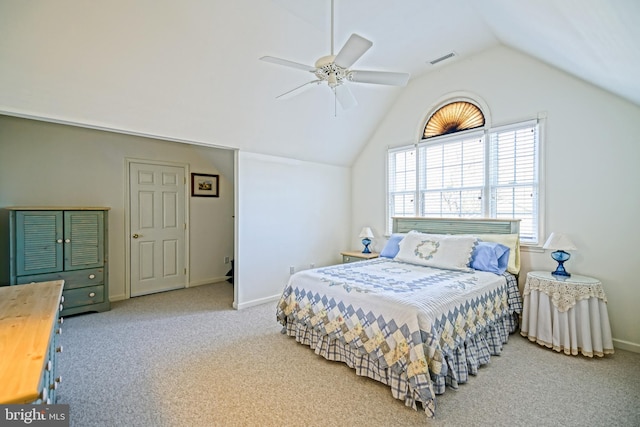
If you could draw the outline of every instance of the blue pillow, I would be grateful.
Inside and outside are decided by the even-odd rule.
[[[384,257],[393,259],[398,253],[400,249],[399,246],[399,242],[404,238],[406,234],[402,233],[396,233],[391,235],[383,249],[380,254],[380,257]]]
[[[478,242],[472,254],[472,259],[470,265],[474,269],[482,271],[492,272],[496,274],[502,274],[506,271],[508,264],[510,249],[506,246],[499,243],[478,241]]]

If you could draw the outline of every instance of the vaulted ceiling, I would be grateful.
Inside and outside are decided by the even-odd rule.
[[[257,60],[262,56],[270,55],[309,65],[330,52],[330,0],[152,0],[89,2],[83,0],[29,1],[0,0],[0,113],[16,115],[250,151],[338,165],[350,165],[403,88],[349,83],[359,106],[345,111],[340,108],[326,85],[316,86],[293,98],[277,101],[276,97],[315,78],[310,73]],[[353,32],[374,43],[353,68],[408,72],[412,79],[423,78],[444,66],[503,44],[640,105],[640,0],[398,0],[335,0],[335,50],[339,50]],[[430,61],[454,51],[455,57],[431,66]]]

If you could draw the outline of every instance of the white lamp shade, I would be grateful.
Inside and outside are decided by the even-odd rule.
[[[360,238],[373,238],[374,236],[372,231],[370,227],[363,227],[359,235]]]
[[[543,246],[544,249],[557,250],[565,250],[563,251],[572,250],[577,250],[577,248],[567,235],[562,233],[558,233],[552,232]]]

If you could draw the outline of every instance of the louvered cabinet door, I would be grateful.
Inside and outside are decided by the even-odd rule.
[[[64,211],[64,270],[75,270],[101,267],[104,262],[104,212],[100,211]]]
[[[28,208],[10,207],[9,212],[10,285],[15,285],[60,280],[64,281],[63,296],[65,300],[61,314],[66,315],[92,311],[105,311],[110,309],[108,285],[108,208],[91,207],[70,209],[61,208],[33,207]]]
[[[63,270],[63,213],[59,211],[18,211],[16,215],[16,267],[17,275],[29,275],[59,271]]]

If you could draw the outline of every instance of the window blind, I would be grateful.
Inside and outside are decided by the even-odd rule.
[[[485,183],[485,160],[484,137],[483,133],[468,134],[464,139],[456,138],[443,138],[433,142],[420,144],[419,149],[418,168],[420,188],[420,216],[461,217],[482,217],[482,199]]]
[[[415,201],[417,172],[416,149],[413,144],[412,146],[389,150],[388,159],[388,218],[387,229],[391,230],[392,217],[397,216],[409,217],[417,215]]]
[[[479,131],[464,132],[431,138],[416,145],[395,148],[388,151],[388,231],[391,231],[393,216],[474,217],[521,219],[520,234],[522,243],[538,244],[539,226],[539,123],[535,120]]]
[[[513,126],[492,129],[490,136],[490,155],[491,199],[491,217],[498,218],[516,218],[521,219],[520,230],[522,242],[537,243],[538,237],[538,195],[539,191],[538,164],[538,122],[528,122]]]

